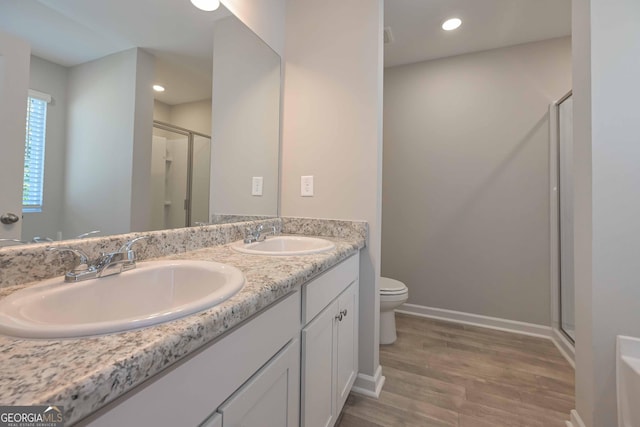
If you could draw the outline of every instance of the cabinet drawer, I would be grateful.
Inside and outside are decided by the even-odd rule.
[[[352,283],[358,279],[359,271],[359,254],[355,254],[323,274],[303,286],[302,291],[302,325],[306,324],[319,314],[323,309]]]

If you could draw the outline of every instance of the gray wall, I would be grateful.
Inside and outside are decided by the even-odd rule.
[[[360,277],[360,374],[355,386],[371,387],[361,381],[365,375],[373,376],[378,368],[378,320],[379,312],[378,279],[380,271],[380,208],[382,141],[382,61],[383,55],[382,34],[383,0],[288,1],[287,6],[287,29],[282,160],[281,212],[283,216],[299,216],[365,220],[369,223],[369,239],[367,248],[361,252]],[[300,175],[313,175],[315,179],[315,197],[300,197]]]
[[[209,202],[211,214],[263,215],[277,215],[278,201],[278,174],[280,106],[280,58],[252,32],[235,18],[229,18],[219,22],[214,35],[213,63],[211,180],[211,195]],[[263,178],[263,196],[252,196],[251,189],[253,176]]]
[[[640,97],[638,78],[640,74],[640,3],[636,0],[582,0],[573,2],[574,66],[574,123],[575,213],[576,346],[576,408],[587,427],[617,426],[615,375],[615,339],[618,334],[640,337],[640,264],[637,259],[640,252],[640,160],[640,109],[637,104]]]
[[[571,89],[571,38],[562,38],[385,69],[382,267],[382,275],[402,280],[409,287],[409,303],[550,326],[549,263],[549,104]]]
[[[68,68],[62,66],[32,55],[30,73],[30,88],[51,95],[53,101],[47,105],[47,117],[45,146],[44,187],[42,212],[23,214],[23,221],[22,240],[29,240],[36,236],[45,237],[56,239],[57,233],[62,230],[62,218],[64,195],[64,181],[66,142],[67,92]]]
[[[145,222],[150,222],[150,181],[153,97],[149,88],[153,71],[150,55],[135,49],[132,49],[70,68],[68,96],[67,146],[65,192],[64,236],[72,236],[98,228],[104,235],[129,232],[133,224],[137,230],[147,230]],[[138,140],[142,145],[134,145],[134,137]]]

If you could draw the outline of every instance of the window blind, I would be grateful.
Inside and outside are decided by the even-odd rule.
[[[48,95],[30,91],[28,101],[27,110],[24,170],[23,193],[23,212],[41,212],[43,202],[44,168],[47,103],[51,100]]]

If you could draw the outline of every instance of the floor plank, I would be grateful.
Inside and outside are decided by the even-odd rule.
[[[355,395],[350,395],[336,427],[400,427],[404,426],[493,427],[564,427],[574,406],[574,371],[549,340],[482,328],[405,315],[396,314],[398,339],[394,345],[380,347],[380,361],[387,379],[379,400]]]

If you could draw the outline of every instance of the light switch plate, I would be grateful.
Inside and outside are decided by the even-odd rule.
[[[262,196],[263,194],[263,177],[253,177],[252,180],[252,196]]]
[[[314,194],[314,177],[312,176],[301,176],[301,196],[306,197],[312,197]]]

